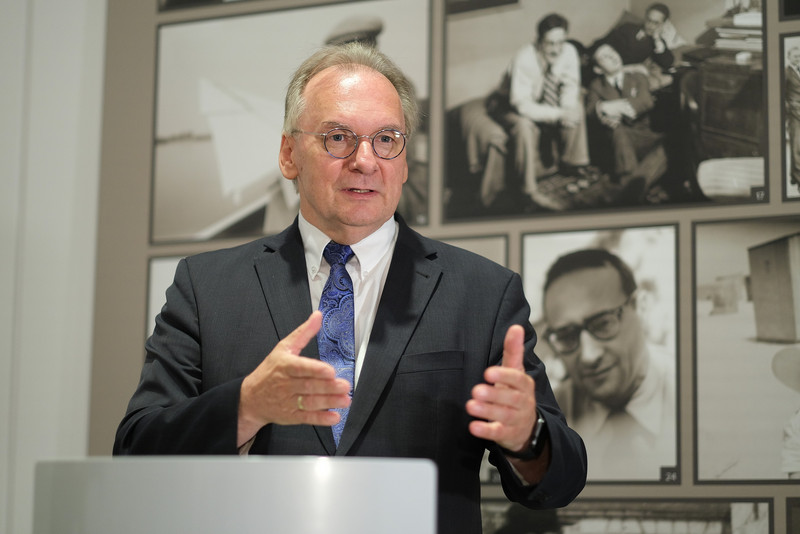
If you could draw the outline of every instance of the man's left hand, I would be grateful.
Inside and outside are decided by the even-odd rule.
[[[508,329],[504,342],[502,365],[487,368],[484,374],[485,383],[476,385],[472,391],[472,397],[466,404],[466,410],[470,415],[479,419],[471,422],[469,426],[470,432],[476,437],[493,441],[504,448],[513,451],[523,450],[529,444],[537,416],[536,411],[536,401],[534,396],[535,384],[533,378],[526,374],[523,363],[524,351],[524,329],[519,325],[513,325]]]

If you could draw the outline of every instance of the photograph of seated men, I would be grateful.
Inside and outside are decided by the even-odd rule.
[[[535,42],[527,44],[517,51],[489,107],[489,112],[509,134],[509,144],[514,164],[511,178],[520,179],[527,200],[544,209],[559,210],[565,208],[562,204],[538,190],[537,177],[557,172],[587,174],[589,159],[581,84],[581,59],[575,46],[567,41],[568,20],[556,13],[545,16],[538,24]],[[493,188],[499,188],[501,184],[494,184]]]
[[[766,135],[764,102],[763,29],[760,7],[744,11],[717,0],[699,0],[695,2],[630,2],[620,12],[619,3],[603,0],[590,10],[579,0],[558,2],[521,2],[467,16],[456,14],[447,16],[445,71],[445,156],[443,210],[445,219],[546,215],[575,210],[595,210],[722,202],[761,202],[767,198],[763,151]],[[612,79],[619,79],[621,93],[617,94]]]
[[[622,58],[615,48],[607,43],[600,43],[594,51],[591,57],[597,77],[589,84],[586,107],[590,122],[595,127],[596,141],[610,161],[601,165],[610,172],[610,183],[622,185],[624,193],[633,201],[644,202],[644,194],[666,172],[667,158],[663,143],[664,134],[653,130],[649,115],[654,106],[654,100],[646,75],[636,71],[624,71]]]

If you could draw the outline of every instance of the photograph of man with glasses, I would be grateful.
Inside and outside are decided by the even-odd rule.
[[[557,399],[569,422],[583,437],[587,448],[590,481],[651,479],[676,483],[676,387],[675,354],[667,344],[652,343],[652,329],[639,311],[639,298],[651,299],[652,285],[649,280],[640,294],[632,268],[617,255],[603,248],[585,248],[563,254],[551,264],[544,278],[542,301],[543,319],[547,326],[541,336],[564,369],[563,379],[555,388]]]

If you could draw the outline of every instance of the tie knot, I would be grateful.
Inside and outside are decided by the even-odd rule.
[[[323,252],[323,256],[329,265],[344,265],[354,254],[350,246],[339,244],[331,240],[326,246]]]

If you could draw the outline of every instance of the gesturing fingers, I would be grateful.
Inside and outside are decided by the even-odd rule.
[[[467,413],[479,419],[470,423],[470,432],[477,437],[494,441],[506,448],[516,450],[523,445],[530,435],[536,415],[536,403],[534,394],[535,384],[532,378],[524,371],[524,330],[522,326],[514,325],[507,332],[504,342],[502,365],[488,368],[484,374],[487,383],[476,385],[472,391],[472,397],[466,404]]]
[[[317,310],[312,313],[305,322],[304,322],[277,344],[292,354],[298,355],[318,333],[322,323],[322,314]]]
[[[317,333],[321,325],[321,313],[315,310],[308,319],[277,344],[267,357],[243,380],[240,393],[239,411],[240,435],[253,434],[260,427],[270,423],[287,424],[313,424],[326,425],[335,424],[340,416],[334,412],[327,412],[328,409],[348,406],[350,402],[349,393],[351,386],[347,380],[337,379],[333,367],[319,360],[300,356],[300,352]],[[302,402],[297,401],[302,394]]]

